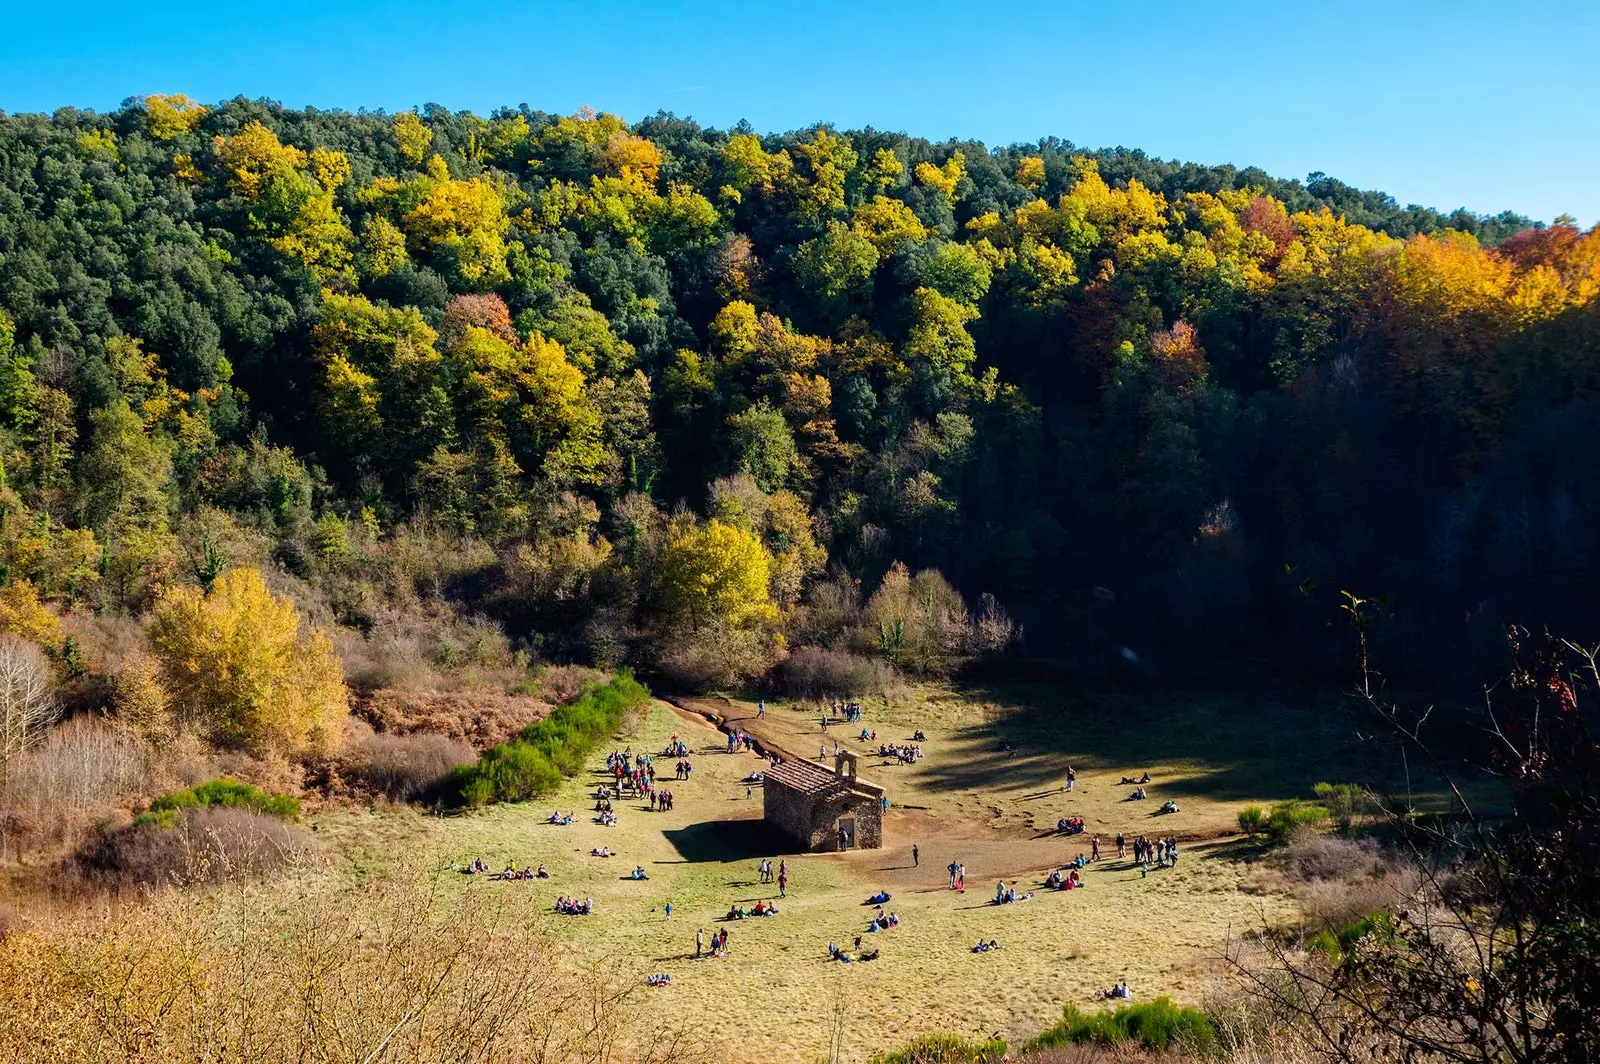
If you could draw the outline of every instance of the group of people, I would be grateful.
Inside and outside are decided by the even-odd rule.
[[[830,714],[835,717],[842,717],[847,723],[858,723],[862,718],[862,708],[859,703],[851,702],[843,702],[835,700],[830,702]]]
[[[1119,983],[1108,989],[1102,992],[1102,996],[1108,999],[1127,1000],[1131,1000],[1133,995],[1124,977]]]
[[[899,744],[889,743],[891,744],[880,744],[877,751],[879,757],[896,759],[902,764],[912,764],[921,759],[923,755],[921,746],[917,743]]]
[[[643,880],[647,880],[649,877],[646,871],[642,865],[637,865],[628,878],[636,881]]]
[[[869,923],[867,932],[876,932],[898,927],[900,922],[896,914],[892,912],[887,912],[880,906]]]
[[[649,793],[649,804],[652,811],[670,811],[674,806],[674,793],[666,788],[659,791],[652,789]]]
[[[581,915],[586,916],[593,913],[593,899],[587,897],[581,902],[561,896],[556,901],[554,911],[560,914],[569,915]]]
[[[1046,879],[1044,884],[1047,889],[1066,890],[1079,889],[1085,886],[1078,867],[1071,867],[1064,875],[1062,869],[1053,870]]]
[[[772,861],[768,859],[763,859],[758,866],[759,883],[768,883],[779,882],[786,885],[787,879],[787,861],[781,859],[775,871]]]
[[[1140,779],[1136,779],[1127,776],[1123,776],[1120,781],[1119,785],[1134,785],[1145,784],[1151,782],[1151,777],[1148,771],[1145,771]]]
[[[1178,858],[1178,844],[1175,837],[1169,837],[1152,842],[1141,836],[1134,840],[1134,860],[1146,871],[1153,859],[1159,868],[1166,868],[1176,865]]]
[[[1014,886],[1009,887],[1001,880],[997,885],[995,896],[992,903],[996,905],[1008,904],[1032,899],[1035,895],[1031,891],[1018,895]]]
[[[753,737],[741,729],[736,728],[727,735],[727,753],[732,754],[741,749],[751,752],[755,752],[755,741]]]
[[[686,758],[690,755],[687,746],[678,735],[674,734],[663,752],[664,757]]]
[[[552,812],[546,822],[552,825],[568,826],[575,822],[575,813],[562,814],[558,812]]]
[[[1080,816],[1059,818],[1056,831],[1067,834],[1078,834],[1084,830],[1084,819]]]
[[[754,907],[747,908],[736,904],[731,905],[730,909],[725,918],[729,920],[742,920],[754,917],[764,917],[776,915],[779,910],[775,905],[765,900],[759,900]]]
[[[725,928],[712,932],[709,951],[706,949],[703,929],[697,929],[695,958],[708,957],[726,957],[728,952],[728,931]]]
[[[692,762],[685,758],[677,761],[675,767],[675,779],[687,781],[690,777],[692,772]]]
[[[664,973],[652,973],[647,976],[647,985],[653,987],[666,987],[671,985],[671,979],[670,974]]]
[[[616,826],[619,822],[618,815],[613,811],[607,809],[602,811],[594,818],[594,822],[606,827]]]
[[[958,862],[953,862],[948,866],[949,878],[949,889],[957,891],[964,891],[965,866]]]

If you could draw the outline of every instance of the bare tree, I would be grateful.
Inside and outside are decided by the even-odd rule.
[[[1600,694],[1600,650],[1513,629],[1508,633],[1513,667],[1505,680],[1486,691],[1484,725],[1473,737],[1456,721],[1454,743],[1476,752],[1475,767],[1505,782],[1515,815],[1495,818],[1478,808],[1437,741],[1424,735],[1433,711],[1410,712],[1386,695],[1367,659],[1367,635],[1378,614],[1374,604],[1350,595],[1345,607],[1359,637],[1361,672],[1356,693],[1374,715],[1447,786],[1452,808],[1444,815],[1420,816],[1406,802],[1383,806],[1383,820],[1421,875],[1416,888],[1314,950],[1267,935],[1264,964],[1236,952],[1230,959],[1271,1014],[1287,1022],[1319,1059],[1347,1064],[1371,1060],[1468,1064],[1533,1064],[1600,1060],[1600,889],[1600,748],[1582,705]]]
[[[45,732],[58,716],[59,708],[50,688],[47,668],[42,655],[35,647],[12,636],[0,636],[0,791],[9,780],[12,760],[42,738]]]

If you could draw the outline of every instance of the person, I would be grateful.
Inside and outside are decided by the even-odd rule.
[[[672,912],[672,903],[669,901],[665,903],[665,914],[666,918],[670,919]]]
[[[779,872],[778,880],[778,884],[780,888],[780,897],[786,898],[786,889],[788,881],[788,876],[786,870]]]
[[[1100,841],[1097,834],[1092,839],[1092,845],[1090,861],[1099,861],[1101,857],[1100,850]]]
[[[1067,767],[1067,780],[1066,791],[1073,792],[1075,784],[1076,773],[1074,768],[1070,764]]]
[[[764,699],[760,699],[758,702],[758,719],[764,719],[766,711]]]
[[[699,928],[696,932],[695,939],[696,943],[695,958],[698,959],[704,954],[704,935],[703,928]]]
[[[918,846],[915,842],[912,847],[912,854],[914,867],[918,866],[919,862],[919,850]]]
[[[949,878],[949,886],[951,890],[956,890],[956,884],[957,870],[958,866],[956,862],[952,861],[948,866]]]
[[[1117,847],[1118,859],[1126,858],[1126,838],[1124,834],[1119,832],[1115,838],[1115,842]]]
[[[536,877],[541,879],[550,878],[550,874],[545,865],[541,863],[536,872]]]
[[[746,791],[746,796],[747,800],[751,799],[753,795],[752,787],[747,784]]]

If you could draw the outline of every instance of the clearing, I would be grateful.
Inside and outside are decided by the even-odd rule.
[[[658,813],[636,799],[618,802],[619,825],[593,823],[593,789],[604,778],[604,753],[548,800],[440,818],[404,811],[329,814],[316,822],[319,836],[356,871],[404,852],[434,854],[442,867],[482,856],[494,867],[548,865],[553,878],[509,883],[441,871],[462,890],[517,891],[595,899],[594,916],[548,916],[546,927],[586,960],[672,974],[672,987],[654,991],[665,1014],[720,1039],[731,1061],[822,1058],[838,1022],[848,1060],[934,1030],[1022,1038],[1055,1021],[1065,1001],[1089,1006],[1098,990],[1125,976],[1140,1000],[1164,994],[1192,1003],[1203,997],[1224,940],[1289,914],[1290,899],[1260,890],[1250,864],[1257,848],[1231,835],[1239,807],[1307,796],[1318,779],[1370,779],[1383,754],[1355,744],[1354,724],[1342,703],[1292,704],[1261,697],[1066,695],[1057,687],[923,688],[910,698],[866,704],[863,724],[819,727],[817,707],[771,703],[760,721],[753,704],[716,699],[656,702],[615,745],[656,756],[659,786],[675,791],[676,809]],[[740,781],[764,763],[755,753],[730,753],[708,716],[802,755],[838,741],[860,755],[860,775],[889,789],[884,849],[799,856],[761,822],[761,788]],[[1046,872],[1087,850],[1098,832],[1105,860],[1087,866],[1085,891],[1041,891],[1025,903],[990,905],[997,880],[1036,892]],[[1180,838],[1180,863],[1143,877],[1131,860],[1117,860],[1112,838],[1118,832]],[[758,861],[786,856],[792,881],[777,917],[724,921],[731,905],[776,898],[777,886],[758,883]],[[907,742],[917,729],[926,734],[921,761],[907,766],[865,755],[881,742]],[[866,935],[873,908],[862,903],[880,889],[890,891],[900,927]],[[695,931],[729,929],[729,957],[694,960]],[[694,756],[691,782],[672,781],[674,758],[661,756],[673,734],[682,737]],[[828,943],[849,949],[858,934],[882,959],[846,965],[828,960]],[[1149,801],[1129,802],[1119,779],[1149,770]],[[1059,817],[1084,816],[1086,833],[1064,838],[1054,831]],[[968,890],[951,892],[946,866],[965,863]],[[552,810],[576,813],[572,827],[546,824]],[[971,953],[979,938],[1000,941],[999,953]],[[1152,815],[1170,797],[1182,808],[1176,815]],[[1075,791],[1064,791],[1067,764],[1077,771]],[[636,864],[646,867],[647,882],[626,878]],[[856,739],[862,726],[877,730],[877,742]],[[610,847],[614,858],[589,856],[596,846]]]

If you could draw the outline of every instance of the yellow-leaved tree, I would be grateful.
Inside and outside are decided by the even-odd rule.
[[[145,115],[152,137],[158,140],[169,140],[190,132],[208,111],[185,94],[152,94],[143,98]]]
[[[331,747],[349,707],[340,664],[326,631],[306,623],[292,601],[272,595],[255,569],[233,569],[216,578],[209,593],[193,586],[168,589],[156,606],[147,638],[179,722],[196,728],[215,743],[262,753],[292,754]]]
[[[699,626],[715,622],[734,626],[772,618],[776,613],[769,599],[770,560],[760,540],[751,531],[714,519],[671,538],[661,554],[660,585],[662,604],[668,614]]]

